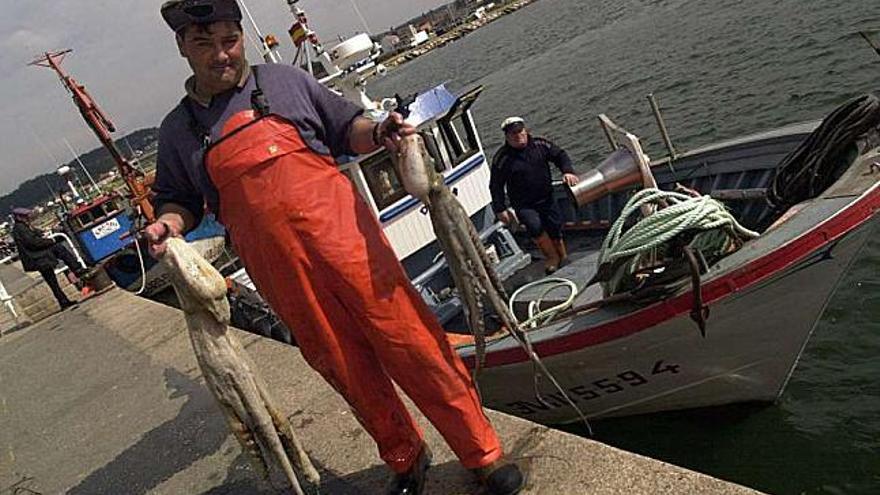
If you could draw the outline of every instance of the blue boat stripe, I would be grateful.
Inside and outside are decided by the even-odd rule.
[[[450,186],[481,165],[485,162],[485,157],[481,154],[471,161],[461,165],[444,179],[445,185]],[[410,196],[402,203],[393,207],[380,215],[379,218],[380,222],[385,223],[405,213],[420,204],[419,200]]]

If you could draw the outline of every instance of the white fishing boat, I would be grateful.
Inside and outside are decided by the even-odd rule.
[[[815,326],[842,276],[877,227],[880,204],[880,117],[877,99],[871,100],[872,109],[857,132],[849,124],[835,124],[847,116],[844,108],[819,126],[818,122],[795,125],[700,148],[650,165],[660,189],[671,190],[679,184],[723,200],[741,223],[761,234],[731,254],[699,265],[696,282],[690,270],[674,271],[674,263],[665,264],[666,274],[647,271],[637,287],[609,297],[596,284],[580,291],[569,308],[552,321],[527,331],[533,346],[568,395],[590,418],[619,416],[756,401],[774,402],[782,393]],[[563,395],[544,380],[537,388],[510,385],[532,382],[534,374],[532,363],[511,338],[499,338],[489,343],[480,385],[487,406],[542,423],[564,423],[579,420]],[[635,190],[631,186],[577,208],[563,191],[558,191],[571,227],[580,229],[568,235],[573,260],[553,275],[572,280],[582,289],[597,274],[602,240]],[[611,124],[612,135],[620,132],[620,149],[582,181],[584,193],[597,190],[595,177],[604,174],[604,184],[619,183],[623,175],[639,180],[637,138]],[[778,191],[783,174],[779,164],[820,166],[827,185],[799,197],[785,208],[774,208],[768,200],[768,191]],[[564,288],[548,295],[538,288],[525,293],[517,307],[542,297],[544,306],[556,304],[568,294]],[[471,366],[475,360],[473,345],[457,348]],[[509,281],[516,286],[530,277],[523,272]]]

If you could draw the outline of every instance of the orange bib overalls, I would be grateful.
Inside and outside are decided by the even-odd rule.
[[[220,139],[206,150],[205,166],[220,195],[220,218],[228,229],[233,245],[257,288],[294,335],[305,359],[345,398],[368,433],[376,440],[381,458],[396,472],[403,473],[412,466],[422,446],[422,434],[394,390],[392,379],[408,395],[442,435],[467,469],[490,465],[502,455],[497,435],[484,415],[465,366],[447,342],[443,329],[411,284],[370,209],[331,158],[310,150],[293,124],[275,115],[261,116],[252,109],[233,115],[224,125]]]

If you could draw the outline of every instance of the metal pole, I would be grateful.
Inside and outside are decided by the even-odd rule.
[[[314,76],[314,72],[312,62],[312,58],[311,53],[312,47],[310,42],[305,42],[304,59],[307,67],[306,69],[310,75]]]
[[[88,265],[87,265],[74,244],[70,237],[65,234],[60,232],[55,232],[57,233],[52,233],[47,236],[48,238],[53,239],[60,238],[69,245],[72,252],[75,256],[78,262],[83,269],[88,269]]]
[[[658,105],[653,93],[646,95],[661,133],[662,138],[669,153],[670,160],[676,160],[677,155],[669,135]]]
[[[877,44],[867,33],[863,31],[859,31],[859,33],[877,54],[880,55],[880,44]]]
[[[606,122],[606,118],[604,114],[597,116],[608,143],[611,147],[612,151],[616,151],[619,147],[618,143],[613,136]]]
[[[280,63],[280,56],[270,49],[249,10],[243,0],[237,0],[257,36],[259,39],[264,60],[268,63]]]

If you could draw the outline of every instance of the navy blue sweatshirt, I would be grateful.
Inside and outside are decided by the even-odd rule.
[[[521,150],[514,149],[505,143],[496,153],[492,162],[490,184],[493,212],[498,213],[506,209],[505,190],[511,206],[515,209],[526,208],[550,199],[552,195],[552,179],[549,163],[553,163],[564,173],[574,173],[571,161],[566,152],[548,140],[530,135],[527,146]]]

